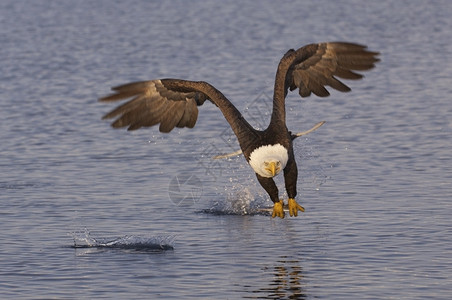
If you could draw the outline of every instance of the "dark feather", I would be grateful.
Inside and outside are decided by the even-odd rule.
[[[287,76],[289,79],[288,89],[293,90],[298,87],[300,89],[299,93],[301,97],[306,97],[313,93],[321,97],[326,97],[330,93],[325,89],[325,85],[342,92],[349,92],[350,88],[335,77],[347,79],[359,79],[363,77],[362,75],[352,71],[364,71],[373,68],[379,60],[376,56],[380,53],[367,51],[365,46],[356,44],[339,42],[330,43],[310,44],[290,53],[283,58],[291,61],[291,63],[287,68]]]
[[[198,114],[198,109],[196,103],[196,101],[192,99],[189,99],[186,104],[183,115],[181,117],[176,127],[181,128],[185,127],[192,128],[193,128],[196,122]]]
[[[202,93],[190,91],[182,92],[165,88],[164,84],[159,80],[130,83],[114,87],[115,93],[99,99],[101,101],[116,101],[129,98],[135,96],[133,99],[119,106],[104,116],[104,119],[119,117],[111,125],[115,128],[128,127],[128,130],[135,130],[144,127],[148,127],[156,125],[160,123],[159,131],[166,132],[170,132],[175,126],[184,127],[192,127],[196,124],[197,115],[196,102],[195,97],[202,103],[208,98]]]
[[[357,80],[363,78],[363,75],[356,73],[350,70],[348,70],[340,66],[338,66],[334,72],[333,75],[337,76],[344,79],[355,80]]]

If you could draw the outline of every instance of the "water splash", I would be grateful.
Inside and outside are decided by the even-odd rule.
[[[71,233],[74,243],[72,247],[75,248],[100,248],[123,249],[146,251],[155,251],[174,250],[174,236],[152,236],[144,237],[132,235],[128,235],[115,238],[96,238],[92,237],[88,229],[85,228],[84,230]]]
[[[227,198],[223,200],[212,202],[209,208],[201,210],[200,212],[203,213],[218,215],[263,215],[268,214],[261,208],[266,208],[273,204],[265,200],[265,197],[261,197],[255,192],[253,188],[245,187],[243,185],[239,185],[235,184],[232,189],[227,191]]]

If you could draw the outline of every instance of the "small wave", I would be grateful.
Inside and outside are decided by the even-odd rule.
[[[0,182],[0,190],[20,190],[30,188],[34,188],[44,186],[47,184],[40,183],[40,184],[25,182]]]
[[[173,250],[174,236],[154,236],[144,237],[132,235],[128,235],[115,238],[96,238],[92,237],[90,231],[86,229],[85,230],[71,233],[74,241],[72,248],[98,248],[121,249],[144,251],[156,251]]]

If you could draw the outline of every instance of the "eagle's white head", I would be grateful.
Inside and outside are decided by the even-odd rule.
[[[280,144],[273,145],[266,145],[255,149],[250,155],[249,163],[255,172],[261,176],[269,178],[273,177],[280,173],[285,167],[287,163],[288,159],[288,153],[287,149]]]

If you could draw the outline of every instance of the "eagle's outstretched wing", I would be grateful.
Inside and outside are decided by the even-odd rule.
[[[192,81],[177,79],[161,79],[155,80],[130,83],[112,88],[113,94],[100,98],[99,101],[109,102],[133,98],[104,115],[103,119],[113,118],[117,118],[111,125],[115,128],[128,127],[128,130],[134,130],[144,127],[150,127],[159,124],[159,131],[167,133],[177,127],[181,128],[184,127],[193,128],[196,123],[198,115],[198,107],[208,100],[217,106],[221,111],[239,140],[246,139],[247,135],[255,131],[253,128],[242,116],[235,106],[218,90],[209,83],[201,81]]]
[[[350,79],[354,80],[362,78],[363,76],[353,71],[363,71],[372,69],[379,60],[376,56],[380,53],[366,50],[366,46],[351,43],[341,42],[330,42],[326,43],[310,44],[295,50],[289,50],[282,59],[280,64],[281,68],[277,72],[285,72],[285,84],[284,88],[292,90],[298,88],[301,97],[305,97],[309,96],[313,93],[321,98],[330,95],[325,86],[329,86],[342,92],[347,92],[351,89],[336,78]]]

